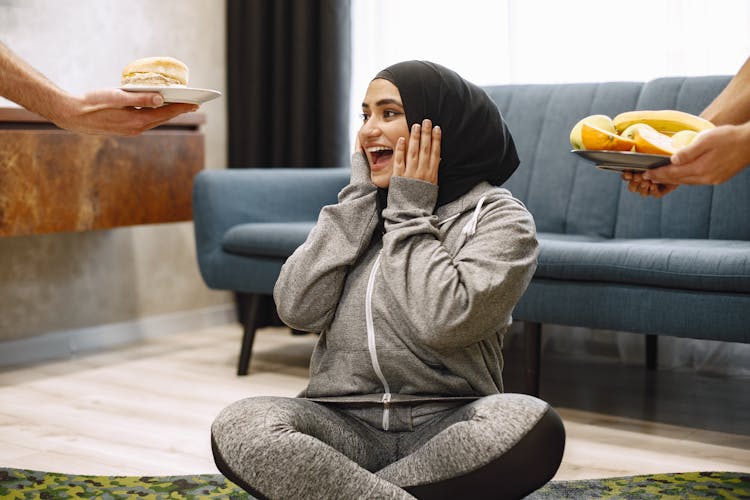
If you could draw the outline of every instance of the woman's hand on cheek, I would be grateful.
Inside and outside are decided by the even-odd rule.
[[[406,138],[399,138],[394,155],[394,168],[393,175],[413,178],[437,184],[440,159],[441,130],[439,126],[433,127],[430,119],[425,119],[421,126],[415,123],[411,129],[408,147],[406,149]]]

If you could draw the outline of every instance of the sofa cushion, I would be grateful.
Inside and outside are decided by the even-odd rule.
[[[539,265],[534,278],[582,281],[594,281],[635,284],[680,289],[727,292],[750,292],[750,242],[734,240],[666,239],[614,239],[550,233],[539,233],[540,248]]]
[[[598,113],[613,116],[623,111],[634,109],[643,84],[635,82],[607,82],[609,83],[565,84],[503,85],[485,88],[507,121],[517,147],[521,165],[504,186],[523,202],[532,213],[539,231],[573,234],[588,234],[605,237],[613,236],[619,192],[623,183],[616,174],[595,169],[592,164],[571,153],[569,134],[575,123],[586,115]]]
[[[256,223],[247,223],[234,226],[225,233],[221,243],[223,250],[233,254],[248,256],[257,256],[286,258],[290,256],[298,246],[304,242],[315,224],[314,220],[302,222]]]
[[[539,232],[592,235],[608,238],[691,238],[729,240],[750,240],[750,224],[738,223],[750,218],[750,169],[746,169],[730,181],[717,186],[684,186],[664,198],[644,198],[627,190],[627,186],[616,173],[596,169],[592,163],[570,153],[569,132],[578,120],[590,114],[603,114],[614,116],[620,112],[638,109],[677,109],[696,114],[706,107],[730,80],[729,76],[659,78],[645,83],[631,82],[510,85],[488,86],[486,90],[503,114],[513,135],[522,164],[504,185],[527,206],[534,218]]]

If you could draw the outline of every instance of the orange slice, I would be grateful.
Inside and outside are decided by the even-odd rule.
[[[650,125],[643,123],[634,123],[628,127],[620,133],[621,136],[629,139],[634,140],[634,134],[636,129],[643,127],[654,129]]]
[[[617,135],[617,134],[583,122],[581,129],[581,141],[584,149],[595,150],[629,151],[637,144],[633,140]]]
[[[634,130],[634,137],[637,152],[653,154],[671,155],[677,152],[670,137],[655,130],[649,127],[641,127]]]

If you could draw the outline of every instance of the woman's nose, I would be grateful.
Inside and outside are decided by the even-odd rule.
[[[362,127],[362,131],[365,136],[371,137],[379,135],[381,131],[379,126],[376,121],[372,117],[364,123]]]

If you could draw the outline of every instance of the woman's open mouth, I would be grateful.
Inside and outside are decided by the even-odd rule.
[[[381,146],[376,147],[368,148],[367,152],[369,153],[371,161],[371,169],[381,169],[390,164],[393,154],[393,149]]]

